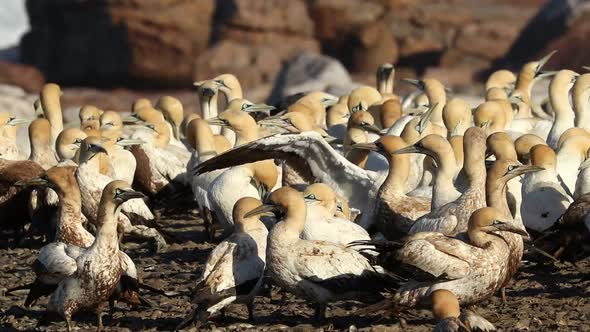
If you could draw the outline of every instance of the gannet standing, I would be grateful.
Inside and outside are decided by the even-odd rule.
[[[246,213],[245,217],[250,217],[271,211],[284,212],[286,216],[283,221],[279,222],[270,232],[267,245],[267,272],[273,283],[288,291],[316,304],[316,319],[324,319],[326,304],[337,300],[354,299],[364,301],[369,301],[381,298],[377,291],[386,287],[383,282],[385,276],[375,271],[364,256],[355,250],[347,247],[320,241],[310,241],[299,239],[305,225],[306,215],[306,206],[303,198],[300,193],[289,187],[282,187],[271,194],[267,203]]]
[[[543,168],[544,170],[537,172],[525,174],[522,183],[522,203],[520,209],[523,222],[526,227],[537,232],[541,232],[550,227],[566,210],[573,199],[569,197],[557,179],[556,164],[557,162],[555,153],[549,146],[543,145],[536,145],[531,149],[530,154],[531,164]]]
[[[243,197],[238,200],[233,208],[233,219],[235,223],[235,229],[232,235],[217,246],[210,254],[205,265],[205,270],[202,276],[197,282],[193,302],[196,307],[190,316],[178,326],[177,330],[185,326],[192,321],[197,321],[199,324],[207,320],[209,316],[221,310],[231,303],[245,303],[248,309],[249,319],[254,320],[254,308],[253,301],[261,286],[265,268],[268,231],[266,227],[260,220],[260,216],[244,216],[249,212],[261,206],[261,201],[252,197]]]
[[[98,324],[98,330],[102,331],[102,312],[106,302],[115,288],[122,274],[121,263],[117,232],[117,217],[123,203],[132,199],[146,197],[142,193],[134,191],[125,182],[116,180],[106,186],[101,198],[98,216],[98,226],[97,235],[92,245],[78,254],[75,258],[71,257],[67,264],[70,269],[69,277],[62,281],[50,298],[47,308],[48,312],[57,312],[66,320],[68,332],[72,330],[71,316],[82,309],[96,309]]]

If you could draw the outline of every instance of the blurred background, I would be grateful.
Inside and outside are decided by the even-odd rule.
[[[103,109],[127,110],[135,97],[171,94],[181,99],[189,111],[197,108],[196,94],[191,90],[193,81],[207,79],[226,72],[234,73],[241,82],[247,98],[255,102],[266,101],[274,103],[287,94],[315,89],[324,89],[337,94],[347,92],[358,83],[373,84],[375,68],[381,63],[390,62],[396,66],[396,79],[411,77],[436,77],[456,91],[481,94],[481,83],[492,69],[503,67],[517,70],[524,62],[541,57],[554,49],[558,50],[546,69],[566,67],[579,71],[590,54],[590,20],[590,1],[583,0],[95,0],[1,0],[0,5],[0,81],[3,95],[29,96],[37,92],[44,82],[56,82],[64,86],[64,108],[91,103]],[[6,103],[6,98],[0,98],[0,107],[16,107]]]

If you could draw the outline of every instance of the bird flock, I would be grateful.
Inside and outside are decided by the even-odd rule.
[[[86,104],[79,112],[80,126],[64,126],[58,84],[45,84],[28,120],[0,112],[0,226],[14,236],[16,242],[28,234],[41,234],[45,243],[31,267],[36,280],[6,291],[29,290],[23,305],[27,307],[48,296],[47,310],[39,324],[62,317],[72,331],[72,316],[80,311],[96,312],[98,331],[103,329],[102,314],[108,304],[111,314],[119,301],[135,307],[155,305],[142,298],[142,291],[166,293],[141,283],[134,262],[118,245],[129,236],[140,239],[156,252],[168,245],[150,203],[191,192],[210,241],[217,243],[192,289],[193,301],[187,304],[187,316],[175,329],[201,326],[231,303],[246,304],[251,321],[255,319],[254,299],[277,287],[315,306],[315,320],[324,321],[327,304],[338,301],[364,302],[356,314],[380,311],[397,313],[413,307],[430,307],[436,320],[435,331],[492,331],[494,326],[466,305],[478,303],[498,292],[506,302],[504,289],[516,272],[524,254],[551,261],[563,260],[575,263],[589,256],[590,227],[590,76],[565,69],[553,72],[541,71],[552,54],[526,64],[518,73],[498,69],[485,82],[484,101],[474,108],[435,79],[404,79],[415,91],[403,97],[394,93],[395,68],[385,63],[377,69],[376,86],[359,86],[343,97],[315,90],[288,97],[277,107],[245,100],[238,79],[230,73],[195,83],[201,112],[185,114],[180,100],[164,95],[153,105],[149,99],[136,99],[128,116]],[[17,144],[16,127],[28,123],[30,157],[22,158]],[[542,79],[551,79],[544,103],[538,104],[530,97],[534,83]]]

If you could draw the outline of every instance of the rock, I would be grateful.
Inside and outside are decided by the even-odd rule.
[[[6,84],[20,87],[29,92],[38,92],[45,83],[45,79],[42,73],[36,68],[32,66],[24,65],[0,60],[0,84]]]
[[[352,90],[354,85],[347,71],[339,61],[330,57],[324,55],[306,54],[301,54],[294,58],[282,67],[281,71],[276,80],[272,91],[266,102],[270,104],[278,104],[281,100],[287,96],[302,92],[307,92],[317,90],[326,90],[329,88],[340,88]]]
[[[361,72],[374,72],[378,66],[384,63],[396,63],[398,59],[398,46],[391,33],[383,22],[376,22],[364,25],[354,37],[353,42],[349,44],[353,52],[353,70]]]
[[[113,0],[101,2],[72,0],[27,1],[27,8],[30,18],[31,30],[21,41],[22,60],[41,69],[49,80],[62,83],[90,85],[95,84],[104,85],[140,79],[160,85],[169,84],[189,84],[192,77],[193,58],[208,46],[214,4],[213,0],[192,1],[188,0],[163,0],[155,1]]]

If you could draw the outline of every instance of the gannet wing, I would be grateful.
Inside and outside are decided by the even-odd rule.
[[[46,245],[40,249],[39,254],[36,260],[33,264],[33,269],[40,280],[47,284],[57,284],[61,281],[77,271],[77,267],[76,260],[83,250],[83,249],[72,245],[68,245],[61,242],[54,242]]]
[[[422,232],[436,232],[444,234],[450,234],[454,231],[457,226],[458,221],[456,215],[449,215],[437,217],[431,217],[427,214],[426,214],[414,222],[414,223],[407,234],[416,234]]]
[[[399,268],[410,272],[410,277],[417,279],[424,279],[428,280],[437,279],[451,280],[466,277],[471,271],[471,261],[477,248],[457,239],[450,238],[438,233],[421,233],[420,236],[411,237],[397,253],[397,259],[400,263]]]
[[[322,182],[330,186],[339,194],[347,198],[351,206],[365,212],[369,206],[372,210],[373,201],[370,197],[374,197],[378,188],[379,175],[374,172],[367,171],[351,163],[327,143],[318,133],[312,132],[297,134],[282,134],[266,137],[235,148],[202,163],[195,170],[196,174],[256,161],[268,159],[279,159],[284,161],[302,174],[311,174],[314,180]]]

